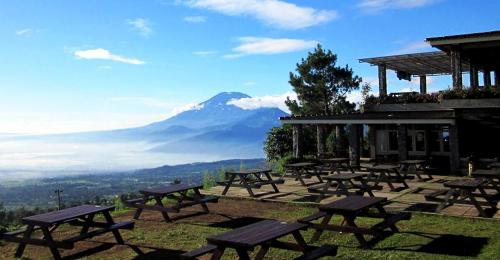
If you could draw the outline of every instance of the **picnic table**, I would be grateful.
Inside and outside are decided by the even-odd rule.
[[[166,222],[170,222],[172,221],[167,212],[173,212],[178,213],[182,208],[199,205],[203,208],[203,212],[207,213],[210,212],[206,203],[213,202],[218,202],[218,197],[212,196],[205,196],[201,194],[199,190],[204,186],[196,184],[182,184],[176,184],[150,189],[142,190],[138,191],[142,194],[142,198],[130,200],[124,200],[123,203],[127,206],[137,209],[133,218],[138,220],[143,210],[149,210],[161,212],[163,217]],[[163,204],[162,199],[166,197],[176,200],[176,204],[169,206]],[[155,203],[155,205],[148,204],[152,199]],[[188,195],[189,191],[192,191],[193,195]]]
[[[353,233],[362,247],[368,247],[380,238],[394,233],[399,231],[395,224],[401,220],[407,220],[411,218],[411,214],[405,213],[390,214],[385,211],[382,204],[386,202],[388,198],[376,197],[350,196],[318,207],[319,211],[314,214],[299,220],[299,222],[307,224],[316,231],[312,237],[311,242],[317,241],[325,230],[340,232]],[[359,227],[355,222],[356,218],[362,215],[382,219],[382,221],[370,227]],[[339,214],[343,216],[343,220],[340,225],[330,224],[329,223],[334,214]],[[366,214],[370,208],[377,208],[378,214]],[[371,235],[375,237],[368,242],[363,235]],[[320,223],[314,223],[315,220],[321,220]],[[390,229],[390,231],[385,230]]]
[[[366,193],[373,197],[374,195],[372,192],[372,187],[369,186],[365,180],[365,177],[369,174],[365,173],[340,173],[338,174],[330,175],[323,178],[327,181],[326,183],[311,187],[308,188],[308,191],[314,193],[319,193],[319,195],[316,202],[321,201],[327,194],[331,194],[339,196],[342,195],[350,196],[351,195],[359,195],[363,196],[365,192]],[[331,190],[330,188],[336,186],[335,190]],[[352,189],[356,190],[354,192],[348,191]]]
[[[22,257],[27,244],[48,247],[53,255],[54,259],[61,259],[59,249],[70,249],[74,248],[74,243],[89,238],[104,234],[108,232],[112,232],[118,244],[125,244],[119,232],[119,229],[133,229],[135,223],[129,221],[125,222],[115,223],[109,212],[114,210],[115,206],[83,205],[79,206],[41,214],[22,218],[22,223],[26,225],[26,229],[10,232],[3,234],[3,239],[7,241],[19,243],[15,257]],[[52,233],[61,225],[66,223],[75,226],[82,226],[79,235],[59,241],[52,238]],[[37,230],[41,230],[43,234],[43,238],[32,238],[32,233]],[[94,221],[94,217],[100,213],[104,216],[105,222],[98,222]],[[98,228],[91,231],[88,230],[91,228]],[[23,237],[19,237],[20,233]]]
[[[393,184],[396,183],[400,183],[404,186],[400,188],[409,188],[406,182],[404,177],[399,173],[399,167],[395,165],[379,164],[368,168],[370,173],[367,179],[368,182],[375,182],[376,187],[378,183],[383,182],[387,183],[391,190],[392,191],[397,191]]]
[[[315,176],[318,180],[318,182],[323,183],[323,181],[321,175],[323,174],[321,170],[314,168],[318,165],[316,163],[308,162],[300,162],[298,163],[286,164],[285,167],[286,169],[291,171],[296,180],[300,181],[300,182],[303,186],[307,186],[308,185],[304,182],[303,178],[308,178],[312,176]]]
[[[329,166],[330,172],[332,173],[336,172],[340,174],[340,169],[347,169],[353,173],[354,173],[354,171],[350,164],[350,159],[348,158],[329,158],[325,159],[320,159],[321,162]]]
[[[428,177],[427,179],[433,179],[430,173],[426,171],[425,165],[426,161],[424,160],[402,160],[404,161],[400,161],[400,172],[402,172],[405,179],[411,172],[411,174],[415,174],[418,179],[421,180],[426,180],[422,178],[421,173],[427,175]]]
[[[500,169],[500,162],[496,162],[489,164],[489,167],[493,169]]]
[[[496,208],[496,202],[493,196],[486,193],[483,186],[489,182],[484,179],[479,178],[477,179],[464,179],[449,181],[442,185],[448,189],[436,191],[425,196],[426,200],[441,202],[435,212],[439,212],[446,207],[453,205],[454,203],[471,204],[478,210],[480,216],[487,217],[487,215],[481,206],[488,206],[494,209]],[[479,201],[476,199],[481,197],[486,201]],[[444,194],[444,199],[439,197]],[[479,193],[475,192],[479,190]]]
[[[228,191],[230,187],[245,187],[251,197],[256,197],[252,189],[252,188],[259,189],[264,185],[271,185],[275,193],[279,193],[279,188],[278,190],[277,184],[283,184],[284,180],[281,178],[273,180],[270,174],[271,170],[269,169],[247,169],[249,170],[232,171],[226,172],[226,176],[230,176],[227,181],[217,182],[221,185],[226,185],[221,195],[225,195]]]
[[[194,258],[208,253],[212,253],[211,259],[216,260],[221,258],[227,248],[231,248],[235,249],[240,259],[245,260],[250,259],[248,252],[260,246],[260,250],[257,253],[254,259],[263,259],[271,247],[302,252],[303,255],[296,259],[315,259],[327,255],[335,255],[337,248],[332,246],[315,247],[307,245],[299,230],[307,230],[307,225],[299,223],[292,223],[290,224],[276,220],[264,220],[259,222],[232,230],[225,233],[207,238],[208,245],[199,249],[181,255],[185,258]],[[288,235],[292,235],[296,243],[288,242],[284,242],[277,240]]]

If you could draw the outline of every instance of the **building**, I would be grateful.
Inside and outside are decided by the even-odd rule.
[[[362,154],[378,160],[404,160],[410,158],[430,158],[434,164],[444,170],[454,173],[459,173],[461,169],[461,158],[467,157],[473,154],[480,157],[495,157],[500,156],[500,31],[487,32],[428,38],[427,42],[439,51],[360,59],[360,62],[378,66],[379,88],[379,96],[365,106],[363,112],[344,115],[328,116],[292,116],[280,118],[281,123],[293,125],[294,156],[302,157],[302,125],[314,125],[321,132],[325,125],[346,126],[349,137],[349,154],[352,165],[358,165]],[[395,71],[399,79],[406,80],[416,77],[420,78],[420,93],[387,93],[387,70]],[[437,93],[427,93],[426,78],[435,75],[450,75],[452,79],[452,89]],[[471,81],[464,84],[461,76],[467,72]],[[318,154],[324,151],[323,141],[318,141]],[[363,150],[361,146],[363,139],[370,145]],[[482,86],[479,78],[482,74]]]

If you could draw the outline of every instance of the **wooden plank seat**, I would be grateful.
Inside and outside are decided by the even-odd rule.
[[[167,213],[179,213],[182,208],[198,205],[202,207],[204,213],[209,213],[207,203],[218,203],[218,197],[214,196],[206,196],[201,194],[200,190],[203,185],[195,184],[181,184],[183,183],[143,190],[140,191],[143,197],[138,199],[126,200],[121,200],[127,207],[136,208],[136,212],[133,218],[138,220],[143,210],[148,210],[160,212],[166,222],[171,222],[171,219]],[[163,205],[162,199],[166,197],[171,198],[177,201],[172,205]],[[148,204],[149,201],[154,201],[155,205]],[[192,191],[192,196],[187,194]]]
[[[412,217],[410,213],[404,213],[390,214],[386,212],[382,205],[388,198],[376,197],[351,196],[318,207],[318,212],[314,214],[298,220],[301,223],[308,224],[310,228],[317,229],[311,240],[313,242],[318,240],[324,230],[339,232],[353,233],[362,247],[369,247],[381,238],[392,234],[399,231],[395,224],[402,220],[408,220]],[[355,219],[363,215],[375,218],[382,218],[380,222],[370,227],[360,227],[355,224]],[[342,225],[329,224],[329,223],[335,213],[343,216]],[[367,214],[370,208],[376,208],[379,213],[373,214]],[[368,242],[363,235],[370,235],[374,237]],[[316,223],[317,219],[320,222]]]
[[[318,170],[318,168],[315,168],[319,165],[317,163],[307,162],[300,162],[298,163],[286,164],[285,167],[286,171],[291,173],[295,180],[300,182],[302,186],[309,186],[304,181],[305,178],[309,178],[316,177],[318,180],[317,184],[318,183],[323,183],[323,180],[321,176],[325,174],[324,173],[323,170]]]
[[[488,182],[487,180],[479,178],[475,179],[462,179],[445,182],[443,185],[448,190],[440,190],[430,194],[425,197],[426,199],[441,202],[435,212],[439,212],[445,208],[456,203],[463,204],[471,204],[477,209],[480,217],[488,217],[488,216],[481,206],[488,206],[495,210],[497,201],[495,196],[485,193],[484,187]],[[485,199],[485,201],[478,201],[479,196]],[[440,198],[441,195],[444,195],[444,198]]]
[[[318,259],[322,257],[329,256],[335,256],[337,253],[338,248],[337,246],[327,245],[323,245],[305,254],[294,259],[295,260],[313,260]]]
[[[309,188],[308,191],[312,193],[318,193],[320,194],[316,201],[316,202],[320,202],[327,194],[330,194],[339,196],[343,195],[347,196],[356,195],[363,195],[367,192],[369,196],[374,196],[371,187],[364,178],[369,174],[366,173],[337,173],[339,174],[334,174],[324,177],[326,183],[321,185],[317,185]],[[335,186],[334,190],[330,189]]]
[[[27,244],[32,245],[48,247],[52,254],[54,259],[62,259],[58,249],[70,249],[74,248],[74,243],[89,238],[104,234],[108,232],[112,232],[118,244],[125,244],[119,232],[120,229],[134,229],[134,222],[127,222],[115,223],[112,218],[110,211],[114,210],[114,206],[86,205],[74,207],[23,218],[22,223],[26,225],[25,229],[7,233],[2,236],[4,240],[11,242],[19,243],[14,257],[22,257]],[[80,234],[76,236],[60,240],[55,240],[52,236],[52,232],[58,228],[61,224],[70,224],[74,226],[81,226]],[[37,230],[41,230],[43,234],[43,238],[32,238],[32,233]],[[92,219],[98,214],[102,214],[106,222],[96,222]],[[91,228],[98,228],[91,231],[88,230]]]
[[[483,188],[487,189],[491,189],[495,190],[496,193],[500,195],[500,169],[498,168],[493,168],[495,169],[486,170],[482,169],[476,170],[472,172],[472,176],[474,177],[483,179],[487,181],[487,183],[483,184]]]
[[[410,179],[416,178],[412,175],[414,175],[417,177],[419,181],[432,180],[433,178],[430,172],[431,169],[428,167],[428,163],[424,160],[404,160],[400,162],[400,172],[403,173],[403,177],[406,179]],[[427,178],[423,178],[422,175],[427,175]]]
[[[240,259],[250,259],[248,252],[254,250],[258,247],[260,248],[253,259],[263,259],[268,252],[270,248],[276,248],[288,250],[299,251],[303,253],[302,258],[297,259],[316,259],[323,256],[336,254],[336,247],[332,246],[318,247],[307,245],[299,230],[307,230],[307,225],[299,223],[286,223],[275,220],[264,220],[259,222],[232,230],[218,235],[207,238],[208,245],[204,247],[185,253],[181,257],[191,259],[208,253],[212,253],[211,259],[217,260],[221,258],[226,248],[231,248],[235,249]],[[277,240],[288,235],[292,235],[295,242],[286,242]]]
[[[396,183],[404,185],[400,188],[406,189],[409,188],[404,178],[401,174],[399,170],[400,167],[395,165],[378,164],[369,168],[369,174],[367,178],[367,182],[374,182],[375,187],[381,182],[385,182],[393,192],[397,190],[393,184]]]
[[[230,176],[227,181],[219,182],[218,183],[225,186],[222,195],[226,195],[230,187],[243,187],[247,189],[247,191],[251,197],[256,197],[252,189],[259,189],[265,185],[271,185],[275,193],[279,193],[279,188],[275,185],[279,184],[283,184],[284,182],[283,178],[276,179],[272,179],[270,174],[271,170],[269,169],[247,169],[249,170],[232,171],[226,172],[226,176]]]

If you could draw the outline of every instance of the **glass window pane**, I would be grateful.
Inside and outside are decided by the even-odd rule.
[[[440,132],[435,131],[431,131],[433,132],[430,132],[430,142],[431,148],[430,146],[431,151],[438,152],[442,151],[441,150],[440,146],[441,140]]]
[[[425,151],[425,135],[423,131],[417,131],[415,137],[415,150],[418,151]]]
[[[449,152],[449,129],[447,128],[443,128],[442,130],[442,134],[443,150],[445,152]]]

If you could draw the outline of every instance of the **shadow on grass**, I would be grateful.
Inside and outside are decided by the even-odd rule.
[[[435,203],[416,203],[405,209],[403,210],[407,211],[424,212],[430,212],[435,213],[437,208],[439,205]]]
[[[233,229],[249,225],[263,220],[267,220],[265,218],[249,217],[239,217],[237,218],[231,218],[227,220],[213,223],[209,225],[208,226],[212,227]]]
[[[292,200],[295,202],[316,202],[316,201],[319,197],[319,195],[306,195],[304,196],[303,196],[299,198]]]
[[[460,235],[444,234],[433,234],[417,232],[400,232],[402,233],[415,235],[431,239],[430,243],[424,244],[407,245],[402,247],[388,247],[375,249],[373,250],[389,251],[393,250],[398,251],[416,252],[425,253],[454,256],[471,257],[477,257],[480,253],[483,247],[488,244],[489,239],[484,237],[473,237]],[[405,249],[410,247],[419,247],[416,249]]]

